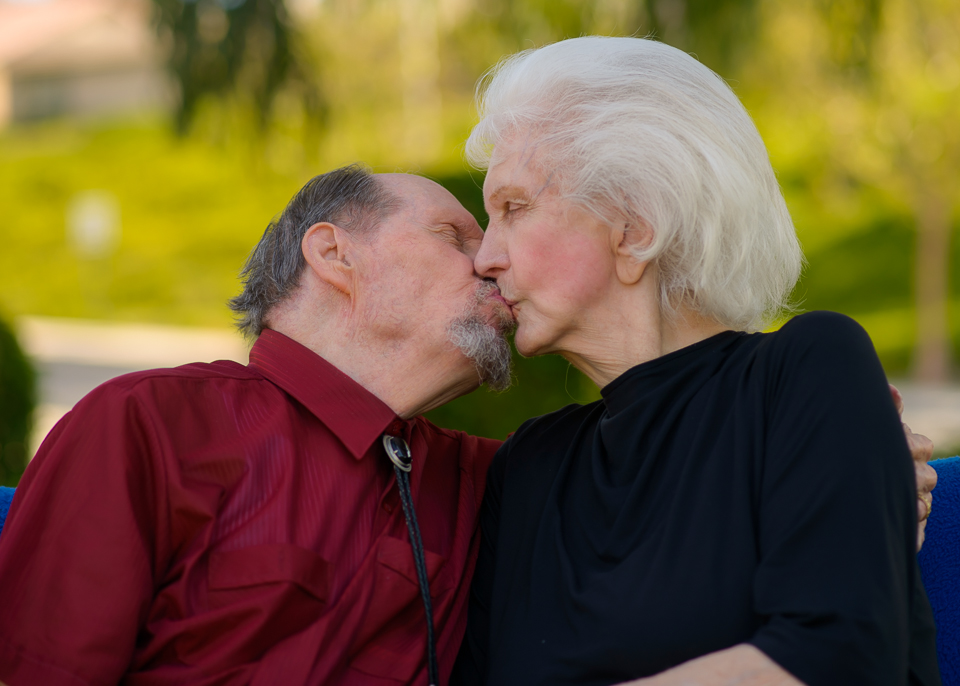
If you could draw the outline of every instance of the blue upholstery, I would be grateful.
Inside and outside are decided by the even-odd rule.
[[[927,524],[925,541],[919,556],[922,577],[932,606],[937,627],[937,650],[943,686],[960,686],[960,456],[930,462],[938,474],[938,482],[934,494],[934,504]]]
[[[5,522],[14,493],[14,488],[0,486],[0,531],[1,533]]]

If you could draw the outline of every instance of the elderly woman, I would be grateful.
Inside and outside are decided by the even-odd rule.
[[[931,615],[916,565],[917,530],[911,460],[882,369],[863,329],[837,313],[812,313],[797,317],[774,333],[755,333],[782,310],[800,272],[803,255],[760,135],[739,100],[718,76],[680,50],[646,39],[586,37],[570,40],[514,56],[497,67],[482,93],[481,118],[466,147],[472,162],[489,168],[483,190],[491,221],[476,259],[477,272],[495,279],[518,321],[516,346],[523,355],[560,354],[602,387],[602,401],[569,407],[525,423],[502,447],[490,471],[481,521],[484,539],[474,581],[467,635],[455,672],[455,682],[497,684],[611,684],[635,679],[644,684],[739,684],[878,685],[939,683]]]

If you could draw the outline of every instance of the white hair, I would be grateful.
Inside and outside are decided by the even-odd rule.
[[[620,217],[652,231],[652,241],[636,251],[638,260],[654,260],[659,267],[661,309],[673,313],[682,303],[730,328],[756,331],[787,306],[789,295],[799,276],[803,258],[795,231],[760,134],[735,94],[718,75],[679,49],[648,39],[592,36],[570,39],[507,57],[487,73],[478,86],[479,121],[466,143],[467,160],[480,169],[488,168],[495,145],[514,135],[526,136],[537,144],[541,167],[556,171],[563,196],[605,218]]]

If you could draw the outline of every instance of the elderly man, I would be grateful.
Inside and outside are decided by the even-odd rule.
[[[247,334],[258,335],[247,367],[224,361],[134,374],[109,382],[86,397],[54,430],[24,476],[0,547],[0,680],[10,684],[354,684],[427,683],[428,644],[436,643],[441,683],[446,683],[465,628],[466,597],[477,553],[476,519],[488,465],[499,442],[437,428],[418,415],[485,383],[501,389],[509,382],[509,350],[502,336],[513,324],[497,290],[476,276],[472,261],[483,236],[475,220],[444,189],[418,176],[370,174],[351,166],[315,178],[303,188],[265,234],[245,267],[245,291],[232,303]],[[386,435],[407,440],[413,453],[409,485],[421,531],[408,527],[395,470],[381,440]],[[422,538],[436,638],[428,640],[412,538]],[[929,457],[929,444],[909,434],[919,462]]]
[[[257,246],[245,269],[246,289],[234,302],[246,331],[258,336],[246,367],[227,361],[139,373],[112,380],[90,393],[53,431],[22,479],[0,545],[0,680],[10,684],[348,684],[424,683],[426,630],[417,572],[395,474],[380,439],[385,433],[406,440],[413,453],[409,484],[422,535],[441,673],[448,675],[464,632],[468,589],[477,551],[476,517],[488,466],[499,442],[437,428],[418,415],[487,383],[499,388],[509,383],[509,348],[502,336],[513,323],[494,286],[476,276],[472,260],[483,235],[476,221],[449,193],[431,181],[412,175],[373,176],[356,166],[317,176],[300,191]]]

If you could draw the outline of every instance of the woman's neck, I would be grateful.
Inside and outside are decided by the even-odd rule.
[[[589,325],[578,330],[574,340],[568,341],[558,353],[602,388],[631,368],[709,338],[729,328],[711,319],[705,318],[687,307],[669,315],[660,312],[659,303],[655,301],[625,315],[622,308],[615,308],[591,321]]]

